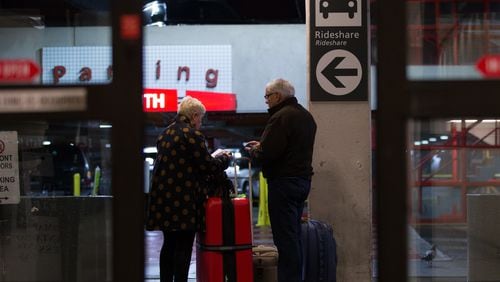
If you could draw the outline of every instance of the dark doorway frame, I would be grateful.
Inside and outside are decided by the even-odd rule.
[[[500,87],[500,80],[469,80],[409,81],[406,76],[407,56],[406,2],[395,0],[377,1],[375,10],[377,22],[377,86],[378,104],[376,114],[376,175],[374,195],[377,230],[377,254],[378,260],[377,271],[378,281],[408,281],[407,260],[408,251],[407,242],[407,222],[408,214],[407,197],[408,185],[407,181],[408,169],[406,155],[407,145],[407,124],[409,120],[459,117],[464,118],[484,118],[499,117],[500,97],[497,92]],[[453,101],[453,107],[442,107],[448,101]]]
[[[142,155],[143,139],[142,82],[142,1],[125,1],[111,0],[112,33],[113,79],[111,83],[106,85],[84,86],[11,85],[0,85],[0,92],[4,92],[21,89],[39,91],[58,89],[63,92],[69,88],[85,88],[87,92],[87,109],[81,112],[1,113],[0,118],[3,122],[40,119],[45,120],[71,120],[98,119],[112,122],[112,161],[113,225],[113,281],[144,281],[143,202],[143,159]]]

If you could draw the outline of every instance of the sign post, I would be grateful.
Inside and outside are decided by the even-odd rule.
[[[4,131],[0,133],[0,204],[18,204],[20,201],[19,166],[18,151],[18,140],[16,131]]]
[[[367,0],[310,0],[310,8],[309,24],[310,34],[309,38],[310,48],[310,69],[311,101],[368,101],[368,58],[367,11]]]

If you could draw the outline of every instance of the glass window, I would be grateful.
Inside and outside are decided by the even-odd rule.
[[[0,43],[0,84],[69,85],[80,84],[84,85],[103,84],[110,83],[112,79],[111,24],[111,16],[109,10],[109,1],[61,1],[48,3],[36,1],[21,1],[7,0],[0,3],[0,35],[2,39]]]
[[[497,0],[478,1],[472,0],[462,0],[460,1],[412,1],[407,3],[408,31],[408,59],[407,74],[408,78],[417,80],[424,79],[428,80],[443,79],[494,79],[500,77],[500,62],[498,40],[500,29],[498,24],[499,4]]]
[[[111,188],[111,131],[109,123],[102,121],[63,121],[33,120],[0,123],[0,259],[0,281],[112,281],[112,266],[113,262],[112,243],[112,206],[113,200]]]
[[[481,119],[473,120],[456,118],[458,119],[418,120],[409,124],[409,197],[408,255],[409,275],[412,279],[431,278],[433,282],[445,278],[449,281],[496,281],[500,279],[497,251],[500,244],[500,235],[498,231],[500,207],[500,119]]]

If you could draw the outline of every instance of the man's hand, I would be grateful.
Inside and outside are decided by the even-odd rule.
[[[261,149],[261,145],[259,141],[250,141],[246,143],[244,143],[245,149],[249,154],[251,157],[252,158],[259,158],[260,153]]]

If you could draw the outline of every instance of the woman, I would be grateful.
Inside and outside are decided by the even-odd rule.
[[[225,152],[216,158],[212,157],[206,147],[204,135],[199,131],[206,110],[203,104],[195,98],[187,96],[180,103],[178,113],[175,119],[159,136],[157,140],[157,147],[158,153],[154,166],[146,226],[146,230],[163,230],[164,240],[160,255],[160,282],[187,281],[192,249],[196,231],[200,230],[204,219],[202,217],[203,205],[209,191],[204,181],[208,176],[221,173],[228,165],[230,158]]]

